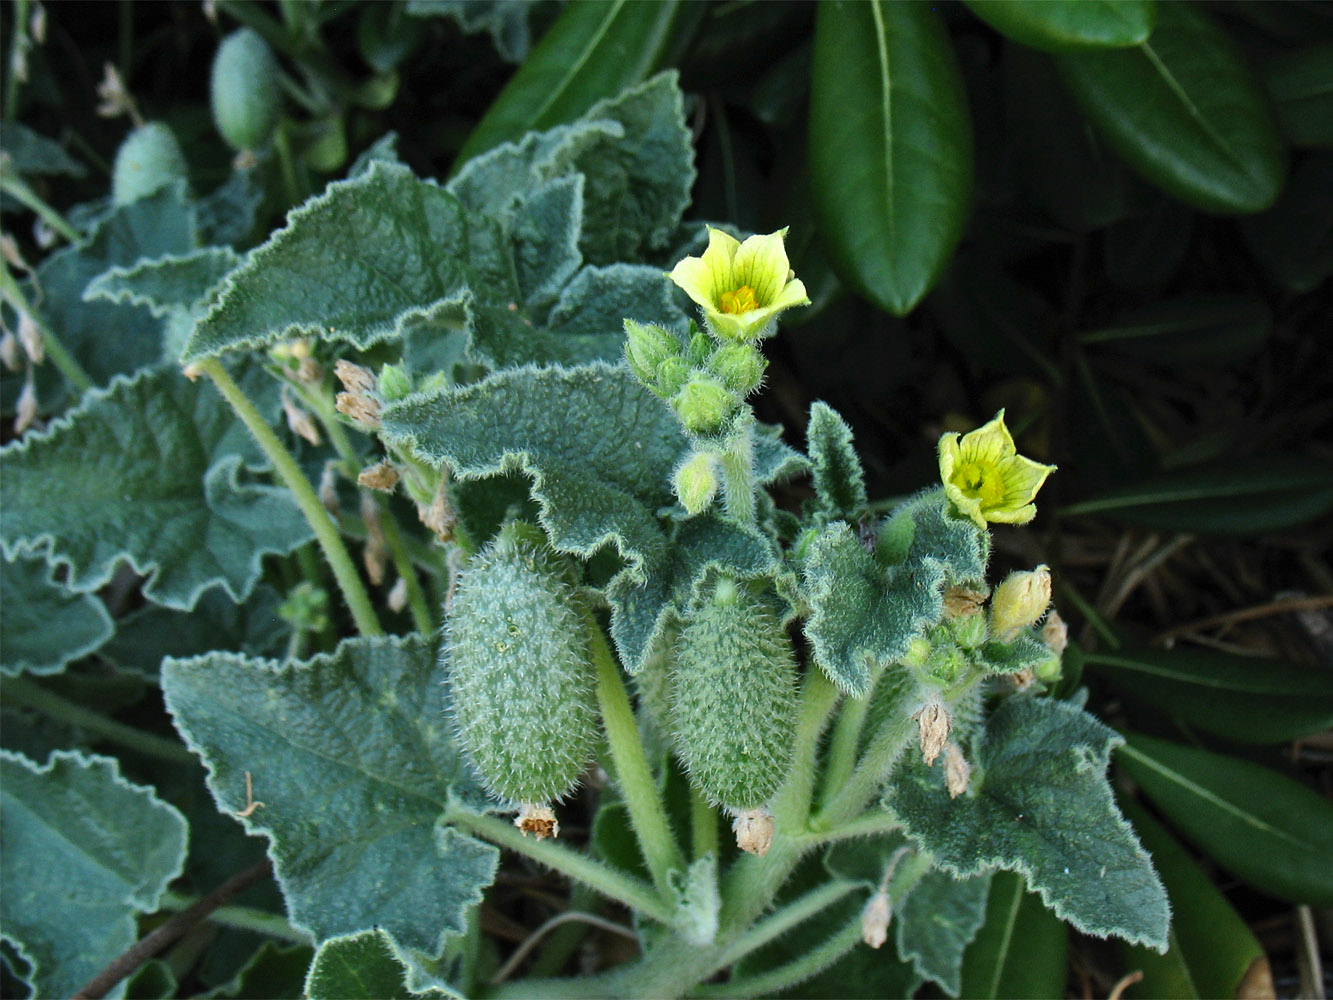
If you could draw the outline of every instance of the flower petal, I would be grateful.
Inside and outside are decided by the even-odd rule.
[[[1003,506],[1007,508],[1030,504],[1050,473],[1055,470],[1055,466],[1039,463],[1020,455],[1014,455],[1001,463],[1000,471],[1005,487]]]
[[[733,279],[738,286],[747,285],[754,289],[757,302],[762,306],[772,305],[779,296],[787,282],[790,269],[783,238],[788,230],[784,229],[771,234],[750,236],[741,244],[734,258]]]
[[[696,303],[706,309],[716,309],[716,292],[713,276],[713,271],[703,259],[698,257],[686,257],[676,264],[667,276]]]
[[[993,419],[981,427],[963,436],[960,443],[961,450],[967,461],[975,462],[979,464],[998,464],[1004,459],[1016,454],[1016,448],[1011,435],[1004,421],[1004,412],[1002,408]]]

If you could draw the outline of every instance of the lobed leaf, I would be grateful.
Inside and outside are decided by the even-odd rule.
[[[20,174],[37,175],[64,175],[78,178],[87,175],[86,167],[69,155],[60,144],[38,133],[17,120],[11,119],[6,122],[3,143],[3,151],[9,159],[5,167]]]
[[[37,996],[71,996],[137,939],[136,913],[156,911],[169,882],[179,874],[185,857],[187,826],[180,814],[145,787],[126,781],[114,759],[56,751],[42,767],[18,754],[0,750],[0,811],[0,873],[6,890],[0,897],[0,916],[4,936],[32,967],[28,978]],[[114,996],[123,995],[124,985],[112,991]]]
[[[311,1000],[411,1000],[416,996],[455,997],[461,996],[451,991],[431,990],[423,994],[410,991],[407,985],[408,971],[395,950],[393,938],[383,930],[375,929],[328,939],[316,951],[305,980],[303,995]]]
[[[167,608],[189,609],[208,586],[220,584],[238,601],[257,583],[264,554],[288,552],[311,538],[311,531],[286,489],[242,481],[243,461],[256,453],[242,427],[211,386],[191,384],[176,372],[158,368],[88,393],[80,406],[39,434],[32,434],[0,451],[0,466],[4,471],[0,517],[0,546],[7,555],[40,551],[51,565],[69,565],[68,589],[89,592],[105,584],[122,558],[146,577],[144,595]]]
[[[993,867],[1021,872],[1058,916],[1093,936],[1113,935],[1165,951],[1170,913],[1166,896],[1147,856],[1116,809],[1105,773],[1111,749],[1120,741],[1115,733],[1070,703],[1027,697],[1004,702],[988,721],[984,737],[970,750],[981,784],[957,799],[949,798],[937,769],[926,768],[915,754],[905,757],[888,789],[886,804],[903,820],[905,832],[938,858],[940,866],[963,877]]]
[[[0,563],[0,601],[4,608],[4,641],[0,648],[0,674],[15,676],[21,673],[50,674],[61,672],[71,661],[82,658],[101,647],[115,632],[115,624],[102,601],[92,594],[71,592],[51,580],[50,567],[40,558],[4,558]]]
[[[932,980],[948,995],[958,997],[961,991],[961,969],[966,947],[972,941],[984,919],[991,877],[989,872],[965,879],[958,879],[947,872],[932,868],[906,897],[894,919],[899,956],[912,962],[921,978]]]
[[[169,255],[154,259],[143,259],[131,266],[117,266],[102,274],[89,283],[83,294],[85,301],[102,300],[145,307],[156,317],[164,317],[174,310],[190,311],[200,304],[209,294],[243,259],[228,246],[211,246],[180,255]]]

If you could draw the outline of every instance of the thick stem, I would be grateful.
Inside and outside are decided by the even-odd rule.
[[[655,883],[664,898],[669,898],[668,873],[673,869],[684,869],[685,865],[661,801],[642,745],[636,720],[614,656],[600,627],[586,608],[584,613],[589,645],[597,670],[597,694],[613,763],[635,832]]]
[[[739,420],[727,441],[721,457],[724,497],[728,515],[745,525],[755,524],[757,515],[754,478],[753,433],[753,415],[748,415],[745,419]]]
[[[818,752],[821,735],[838,698],[838,690],[818,666],[811,665],[805,676],[793,739],[794,749],[791,773],[775,797],[773,808],[778,831],[792,834],[803,832],[809,813],[816,776]]]
[[[884,725],[874,735],[861,760],[841,790],[813,819],[812,828],[820,832],[835,831],[860,814],[882,786],[899,755],[912,737],[917,725],[911,716],[904,716]]]
[[[869,705],[882,668],[878,667],[873,672],[867,694],[859,699],[848,699],[841,711],[833,733],[821,795],[821,802],[826,803],[842,788],[855,766],[862,732]]]
[[[718,818],[716,810],[706,797],[698,788],[691,784],[691,812],[692,856],[696,860],[710,853],[717,857],[719,849]]]
[[[561,844],[528,837],[507,821],[494,816],[477,814],[461,809],[448,809],[444,818],[446,822],[483,837],[491,842],[537,861],[631,909],[669,926],[675,913],[648,885],[619,871]]]
[[[313,530],[352,615],[359,633],[365,636],[380,636],[383,632],[372,604],[351,557],[329,514],[320,502],[314,489],[291,454],[216,358],[210,358],[198,363],[199,369],[211,379],[245,425],[273,466],[275,472],[292,493],[302,513]]]

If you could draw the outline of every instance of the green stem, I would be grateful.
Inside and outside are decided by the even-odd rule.
[[[329,514],[320,502],[314,489],[290,453],[216,358],[210,358],[198,363],[200,370],[209,377],[246,426],[273,466],[275,472],[292,493],[302,513],[313,530],[350,610],[359,633],[365,636],[380,636],[383,631],[359,574]]]
[[[45,352],[58,369],[81,393],[93,387],[93,382],[89,375],[66,349],[57,336],[31,307],[6,263],[0,262],[0,295],[16,309],[27,313],[37,325],[41,333]]]
[[[859,911],[855,917],[846,923],[834,936],[790,963],[763,974],[740,980],[699,986],[690,991],[687,996],[701,998],[743,998],[773,995],[782,990],[812,977],[850,951],[862,940],[861,917]]]
[[[799,897],[751,928],[726,947],[716,960],[710,974],[733,965],[742,958],[795,927],[857,889],[858,885],[851,881],[838,880],[825,883]]]
[[[500,846],[535,860],[591,888],[641,914],[668,925],[673,921],[674,911],[647,884],[560,844],[528,837],[507,821],[494,816],[477,814],[452,808],[445,812],[445,822],[472,832]]]
[[[792,768],[787,780],[774,799],[775,822],[778,831],[793,834],[803,832],[808,818],[816,775],[816,767],[820,737],[838,698],[838,690],[818,666],[811,665],[805,676],[793,739],[794,745]]]
[[[832,829],[822,832],[811,831],[802,838],[808,847],[823,846],[833,842],[853,838],[874,836],[888,833],[898,829],[902,824],[896,815],[886,810],[870,810]]]
[[[751,412],[744,419],[738,420],[732,433],[726,442],[721,459],[724,498],[728,515],[743,524],[752,525],[756,523],[757,515],[754,478],[753,433],[754,418]]]
[[[692,853],[695,860],[711,853],[716,857],[719,851],[718,818],[715,808],[698,788],[691,784],[691,815]]]
[[[909,716],[903,715],[882,727],[876,732],[860,762],[839,792],[814,818],[811,826],[818,832],[835,831],[860,814],[882,786],[903,748],[907,744],[917,727],[916,722]]]
[[[656,788],[656,784],[646,759],[635,718],[614,656],[600,627],[589,611],[585,609],[584,614],[590,649],[597,669],[597,694],[612,759],[637,837],[655,884],[665,898],[669,898],[668,873],[673,869],[684,869],[685,865]]]
[[[75,228],[57,211],[45,202],[19,175],[9,168],[0,170],[0,189],[9,194],[35,213],[51,228],[73,244],[78,244],[84,239],[83,235]]]
[[[843,786],[852,772],[856,762],[865,719],[882,667],[876,667],[872,674],[867,694],[859,699],[849,699],[842,709],[833,733],[820,800],[826,804]]]
[[[179,742],[118,722],[53,693],[24,677],[5,678],[3,685],[4,701],[8,704],[32,708],[50,717],[75,726],[140,753],[176,763],[195,763],[196,757]]]
[[[253,932],[297,944],[312,944],[311,936],[297,929],[281,916],[257,909],[243,906],[222,906],[210,912],[208,919],[213,923]],[[182,911],[198,902],[199,898],[168,890],[159,902],[161,910]]]

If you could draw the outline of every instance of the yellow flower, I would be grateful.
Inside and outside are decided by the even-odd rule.
[[[946,495],[960,511],[983,529],[987,522],[1026,524],[1035,516],[1034,497],[1055,466],[1041,464],[1019,455],[1005,423],[1003,408],[989,423],[961,437],[958,433],[947,433],[941,437],[938,448],[940,472]]]
[[[810,304],[803,283],[792,277],[784,244],[786,229],[771,234],[751,236],[742,243],[721,230],[709,227],[709,245],[701,257],[686,257],[667,275],[703,309],[705,322],[711,332],[720,338],[745,342],[757,340],[768,333],[777,315],[789,307]]]

